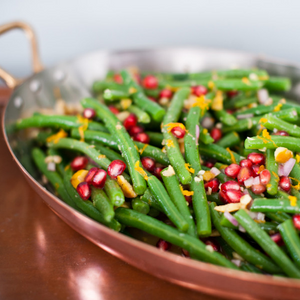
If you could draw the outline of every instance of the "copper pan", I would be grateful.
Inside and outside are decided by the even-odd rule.
[[[294,64],[246,53],[220,49],[194,48],[168,48],[128,51],[97,51],[43,70],[38,55],[36,43],[32,30],[27,24],[16,22],[0,27],[0,34],[14,28],[23,28],[30,39],[33,51],[34,74],[22,82],[1,69],[0,75],[13,90],[12,94],[4,112],[3,123],[4,136],[8,147],[13,157],[29,183],[57,215],[76,231],[103,249],[136,267],[158,277],[193,290],[230,299],[299,299],[300,291],[300,281],[282,278],[251,274],[240,271],[235,271],[188,259],[175,254],[162,252],[154,247],[111,230],[83,215],[65,204],[58,198],[40,184],[40,178],[37,177],[28,157],[30,142],[22,133],[14,134],[9,134],[9,125],[27,113],[42,108],[50,108],[54,106],[56,99],[54,90],[59,88],[62,98],[68,102],[77,102],[83,97],[90,96],[90,88],[94,80],[103,78],[108,70],[123,68],[133,64],[142,70],[180,72],[228,68],[235,66],[244,67],[251,67],[255,66],[266,69],[270,74],[292,77],[293,87],[288,96],[298,99],[300,95],[300,67]]]

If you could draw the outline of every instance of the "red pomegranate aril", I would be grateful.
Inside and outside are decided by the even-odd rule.
[[[83,112],[83,117],[89,119],[93,119],[96,115],[96,113],[94,109],[90,108],[85,108]]]
[[[280,176],[279,185],[279,186],[283,191],[288,192],[290,191],[291,187],[291,183],[290,178],[286,176],[282,176],[281,178]]]
[[[251,191],[255,194],[261,194],[265,192],[266,188],[266,186],[262,184],[256,184],[251,186]]]
[[[253,174],[253,172],[250,168],[246,167],[241,167],[241,168],[237,177],[238,182],[242,184],[245,180],[249,179]]]
[[[126,168],[126,165],[123,161],[119,160],[113,160],[108,167],[107,171],[109,176],[113,178],[114,179],[118,176],[122,174]]]
[[[70,165],[73,171],[77,171],[85,168],[88,163],[88,159],[86,157],[82,156],[78,156],[74,158]]]
[[[225,111],[230,114],[233,114],[234,112],[234,110],[228,109]]]
[[[205,86],[199,85],[197,86],[195,86],[191,87],[192,94],[198,97],[203,96],[201,95],[206,95],[207,93],[207,88]]]
[[[248,154],[247,159],[249,159],[254,165],[256,164],[261,165],[265,163],[265,156],[263,154],[259,153],[251,152],[253,153]]]
[[[188,204],[189,205],[193,204],[192,203],[192,196],[185,196],[187,195],[184,196],[186,201]]]
[[[155,165],[155,160],[153,158],[147,157],[142,157],[141,160],[141,162],[144,168],[148,171],[152,173],[154,171]]]
[[[207,161],[206,163],[205,161],[203,165],[209,168],[210,168],[214,167],[215,163],[210,161]]]
[[[134,140],[145,144],[149,144],[150,140],[150,137],[145,133],[144,132],[136,134],[133,138]]]
[[[216,142],[222,138],[222,131],[218,128],[213,128],[210,133],[211,137],[215,140],[213,141]]]
[[[263,185],[267,185],[269,182],[271,178],[271,175],[269,170],[265,169],[261,171],[259,175],[260,176],[260,180]]]
[[[117,114],[120,112],[115,106],[111,105],[109,106],[108,107],[112,113],[116,115]]]
[[[227,94],[228,97],[231,98],[232,98],[238,95],[239,92],[237,91],[231,90],[233,91],[228,91]]]
[[[131,114],[124,120],[123,124],[126,130],[128,130],[134,126],[136,126],[137,122],[137,118],[135,114]]]
[[[251,160],[247,159],[244,159],[240,161],[240,166],[242,167],[246,167],[251,168],[253,164]]]
[[[283,246],[284,244],[284,242],[280,233],[276,233],[270,236],[273,241],[279,246]]]
[[[220,183],[218,179],[216,178],[213,179],[206,183],[204,183],[206,184],[204,185],[207,192],[208,188],[211,188],[212,193],[214,193],[218,192]]]
[[[175,127],[174,126],[171,130],[171,133],[177,138],[179,139],[184,137],[185,135],[185,130],[178,126]]]
[[[161,180],[162,179],[161,175],[161,171],[165,168],[161,167],[155,167],[153,172],[153,176],[154,175],[159,179]]]
[[[173,94],[171,90],[167,89],[164,89],[160,91],[159,98],[165,98],[169,99],[171,98]]]
[[[91,190],[89,184],[86,182],[82,182],[79,184],[78,185],[76,189],[80,197],[84,200],[88,200],[90,198],[91,194]]]
[[[251,168],[252,171],[254,175],[258,176],[260,173],[260,167],[257,163],[255,166],[254,164]]]
[[[143,83],[144,88],[149,89],[156,89],[158,85],[158,81],[156,77],[152,75],[147,75],[143,80],[142,85]]]
[[[220,250],[219,244],[218,246],[217,243],[211,240],[207,240],[206,239],[205,244],[212,247],[214,251],[215,251],[219,252]]]
[[[182,250],[182,255],[187,258],[190,258],[190,255],[188,251],[184,249],[180,249]]]
[[[285,136],[289,136],[288,132],[284,131],[276,131],[278,132],[274,133],[274,135]]]
[[[130,136],[135,136],[135,135],[144,131],[144,128],[138,125],[134,126],[129,129],[129,132]]]
[[[117,73],[118,74],[114,74],[113,78],[115,82],[119,84],[123,84],[123,79],[121,75]]]
[[[88,173],[85,178],[85,182],[86,182],[90,185],[92,184],[92,180],[98,170],[98,168],[96,167],[91,168],[88,172]]]
[[[146,97],[153,102],[157,102],[157,101],[154,97],[148,96]]]
[[[300,230],[300,214],[295,214],[293,217],[293,221],[294,227],[298,230]]]
[[[170,243],[162,239],[159,239],[156,245],[157,248],[161,250],[166,251],[169,249],[170,249],[171,245]]]
[[[238,190],[239,192],[240,188],[240,185],[235,181],[228,181],[224,183],[221,185],[221,189],[224,193],[224,191],[233,190]]]
[[[106,179],[107,175],[106,171],[102,169],[98,169],[95,174],[92,180],[92,185],[97,188],[101,188],[101,190],[104,186]]]
[[[236,203],[240,202],[240,198],[244,195],[240,190],[232,190],[222,191],[222,189],[219,193],[219,197],[221,200],[222,201],[226,203]]]
[[[233,164],[229,165],[229,166],[225,168],[224,172],[227,176],[232,178],[236,178],[241,168],[238,164]]]

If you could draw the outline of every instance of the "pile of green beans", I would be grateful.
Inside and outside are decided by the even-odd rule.
[[[300,124],[299,120],[300,106],[278,94],[290,90],[291,84],[288,78],[270,76],[265,70],[250,69],[223,70],[181,74],[144,72],[133,69],[125,69],[118,72],[109,71],[104,80],[95,81],[91,89],[92,96],[81,100],[82,111],[78,111],[78,116],[64,115],[44,115],[38,112],[13,124],[12,131],[38,129],[38,135],[33,139],[32,160],[42,176],[44,184],[58,195],[61,200],[82,214],[116,231],[127,232],[134,228],[152,235],[182,249],[183,254],[197,260],[247,272],[300,278],[300,155]],[[85,177],[91,168],[105,170],[106,174],[105,182],[101,188]],[[111,169],[116,160],[127,166],[114,177]],[[83,167],[76,169],[72,162],[79,156],[84,156],[86,161]],[[81,183],[90,184],[90,195],[85,198],[80,190]],[[241,170],[246,168],[249,172],[247,186]],[[85,118],[85,110],[93,110],[94,116],[90,119]],[[253,154],[263,158],[259,164],[254,163]],[[259,193],[251,182],[252,177],[260,187]],[[263,183],[263,172],[270,174],[267,182]],[[238,173],[232,175],[229,169],[238,168]],[[283,185],[282,179],[290,183],[289,189]],[[230,193],[238,194],[239,198],[231,198]],[[277,243],[274,236],[281,238],[282,243]],[[236,186],[237,181],[239,190],[227,187]],[[286,151],[279,155],[280,147]],[[287,160],[290,166],[287,172]]]

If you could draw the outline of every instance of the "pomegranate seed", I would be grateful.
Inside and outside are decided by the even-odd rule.
[[[157,248],[161,250],[166,251],[169,249],[170,249],[171,245],[170,243],[162,239],[159,239],[156,245]]]
[[[104,186],[106,179],[107,175],[106,171],[102,169],[98,169],[94,175],[93,179],[92,180],[92,185],[97,188],[101,188],[101,190]]]
[[[111,105],[108,107],[112,113],[116,115],[117,114],[120,112],[115,106]]]
[[[153,102],[157,102],[157,101],[154,97],[148,96],[147,98]]]
[[[121,84],[123,83],[123,79],[121,75],[119,74],[114,74],[113,78],[116,83]]]
[[[279,246],[283,246],[284,244],[284,242],[280,233],[276,233],[270,236],[273,241]]]
[[[224,171],[225,175],[227,175],[227,176],[232,178],[236,178],[241,168],[239,165],[235,164],[232,164],[227,167],[226,167]]]
[[[182,251],[183,256],[189,258],[190,258],[190,255],[188,251],[184,249],[181,249]]]
[[[92,184],[92,180],[94,176],[98,170],[98,168],[96,167],[92,167],[94,168],[91,168],[85,178],[85,181],[90,185]]]
[[[219,196],[220,200],[226,203],[236,203],[240,202],[240,198],[244,195],[240,190],[232,190],[222,191],[222,189],[219,193]]]
[[[233,114],[234,112],[234,110],[228,109],[225,111],[230,114]]]
[[[206,183],[204,184],[206,185],[204,185],[207,192],[208,188],[211,188],[212,192],[213,193],[214,193],[218,192],[219,188],[219,184],[220,184],[219,180],[216,178],[213,179]]]
[[[251,168],[253,164],[251,160],[247,159],[244,159],[240,161],[240,166],[242,167],[246,167]]]
[[[130,136],[133,136],[144,131],[143,127],[142,127],[138,125],[134,126],[129,129],[129,132]]]
[[[143,83],[144,88],[149,89],[156,89],[158,85],[158,81],[156,77],[152,75],[147,75],[143,80],[142,85]]]
[[[89,119],[93,119],[96,115],[96,113],[94,109],[90,108],[85,108],[83,112],[83,117]]]
[[[218,128],[213,128],[210,133],[211,137],[215,140],[213,141],[216,142],[222,138],[222,131]]]
[[[160,91],[159,98],[165,98],[169,99],[171,98],[173,94],[171,90],[167,89],[164,89]]]
[[[279,186],[283,191],[289,192],[291,188],[291,182],[289,178],[290,177],[285,176],[281,176],[283,177],[280,177]]]
[[[254,172],[252,173],[258,176],[260,173],[260,167],[257,163],[255,166],[254,164],[251,168],[251,170]]]
[[[201,85],[197,85],[199,86],[195,86],[191,87],[191,90],[192,94],[193,94],[198,97],[203,96],[201,95],[206,95],[207,93],[207,88]]]
[[[271,178],[271,174],[270,174],[269,170],[265,169],[261,171],[259,175],[260,176],[260,180],[263,185],[267,185],[269,182]]]
[[[295,214],[293,217],[293,223],[295,228],[299,230],[300,230],[300,214]]]
[[[184,137],[185,135],[185,130],[178,126],[175,127],[174,126],[171,130],[171,133],[177,138],[179,139]]]
[[[161,174],[161,171],[165,168],[161,167],[155,167],[153,173],[157,178],[161,180],[162,178],[160,172]]]
[[[224,183],[221,185],[221,189],[224,193],[224,191],[233,190],[240,190],[240,185],[235,181],[228,181]]]
[[[253,174],[253,172],[250,168],[246,167],[241,167],[241,168],[237,176],[237,178],[238,182],[242,184],[245,180],[249,179]]]
[[[220,248],[218,244],[214,241],[210,240],[206,240],[205,243],[207,245],[212,246],[213,250],[219,252],[220,250]]]
[[[136,126],[137,122],[137,118],[135,114],[131,114],[124,120],[123,124],[126,130],[129,130],[131,127]]]
[[[84,200],[88,200],[90,198],[91,194],[91,190],[89,184],[86,182],[82,182],[79,184],[78,185],[76,189],[80,197]]]
[[[185,196],[187,195],[184,196],[186,201],[187,201],[188,205],[191,205],[192,203],[192,196]]]
[[[208,161],[206,162],[204,162],[204,166],[209,167],[207,168],[212,168],[213,167],[215,163]]]
[[[263,154],[259,153],[257,153],[253,152],[253,153],[248,154],[247,158],[255,165],[256,164],[261,165],[265,163],[265,156]]]
[[[150,137],[145,133],[144,132],[136,134],[133,138],[134,140],[145,144],[149,144],[150,140]]]
[[[118,176],[122,174],[126,168],[126,164],[123,161],[119,160],[113,160],[108,167],[107,171],[110,177],[112,177],[114,179]]]
[[[142,159],[141,157],[141,162],[144,168],[148,171],[152,173],[154,171],[155,165],[155,160],[153,158],[147,157],[143,157]]]
[[[289,134],[285,131],[276,131],[278,132],[274,133],[274,135],[285,136],[289,136]]]
[[[73,171],[77,171],[85,168],[88,162],[88,159],[86,157],[82,156],[78,156],[74,158],[70,165]]]
[[[232,98],[238,95],[239,92],[237,91],[231,90],[233,91],[228,91],[227,94],[228,97],[231,98]]]
[[[265,185],[261,184],[254,184],[256,185],[252,185],[251,188],[252,192],[255,194],[260,194],[264,193],[266,189]]]

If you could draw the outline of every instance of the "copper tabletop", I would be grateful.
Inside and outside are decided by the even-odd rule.
[[[31,189],[7,150],[1,131],[0,136],[0,168],[1,172],[0,187],[1,195],[0,218],[0,299],[12,300],[21,299],[31,300],[36,299],[50,300],[57,299],[95,300],[134,299],[196,299],[211,300],[216,298],[185,289],[156,278],[129,265],[107,253],[84,238],[59,219],[47,206],[39,196]],[[1,102],[9,94],[7,90],[0,88],[0,111],[2,116]]]

